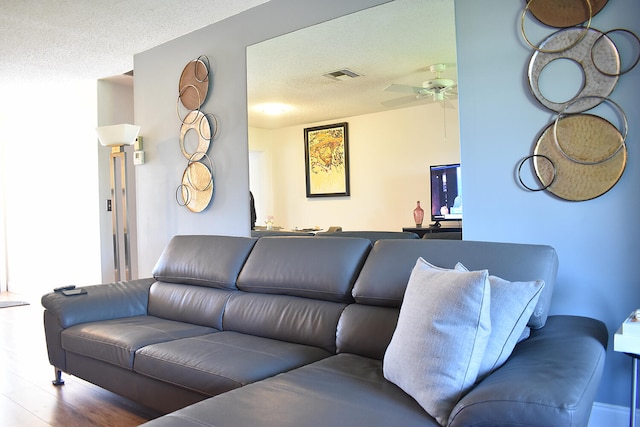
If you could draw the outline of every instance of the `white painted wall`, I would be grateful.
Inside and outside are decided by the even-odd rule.
[[[253,130],[249,134],[250,150],[266,152],[272,162],[273,210],[269,213],[275,217],[275,224],[286,229],[319,227],[325,229],[331,226],[342,226],[344,230],[364,230],[401,231],[403,227],[414,227],[412,213],[418,199],[428,211],[430,193],[429,186],[429,165],[455,163],[459,162],[460,154],[457,109],[446,109],[447,134],[445,139],[443,110],[441,104],[424,104],[419,106],[274,130]],[[339,122],[348,122],[350,178],[351,195],[347,197],[307,198],[305,181],[304,128]],[[259,216],[258,225],[263,225],[264,216]]]

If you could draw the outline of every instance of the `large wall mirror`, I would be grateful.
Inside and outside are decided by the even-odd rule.
[[[430,197],[429,166],[460,162],[454,5],[451,0],[396,0],[247,47],[247,68],[250,170],[250,187],[255,200],[258,227],[264,227],[268,217],[274,226],[286,230],[340,226],[345,230],[379,230],[398,231],[413,224],[412,212],[418,199],[426,206]],[[312,198],[306,194],[305,143],[305,128],[348,122],[348,148],[350,195]]]

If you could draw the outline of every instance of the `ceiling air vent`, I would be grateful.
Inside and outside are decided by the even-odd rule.
[[[329,78],[333,80],[338,80],[343,81],[362,76],[362,75],[355,72],[346,68],[323,74],[323,76]]]

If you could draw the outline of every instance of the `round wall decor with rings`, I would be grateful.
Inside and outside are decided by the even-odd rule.
[[[620,76],[627,73],[637,66],[640,61],[640,39],[634,32],[621,28],[617,28],[604,32],[594,43],[592,49],[592,61],[599,72],[606,75],[613,76]],[[625,40],[630,44],[635,46],[635,58],[627,60],[624,69],[613,70],[609,70],[613,64],[599,63],[599,58],[593,57],[593,52],[597,50],[601,39],[614,41],[613,36],[621,36],[623,41]],[[622,64],[625,62],[621,56],[620,63]]]
[[[211,125],[207,116],[207,115],[197,110],[193,110],[186,115],[183,125],[181,125],[179,143],[180,149],[183,155],[186,159],[196,161],[201,159],[209,149],[210,142],[212,138]],[[198,144],[193,153],[189,153],[185,147],[185,138],[190,131],[197,133]]]
[[[201,162],[190,162],[184,172],[182,178],[182,182],[178,189],[181,193],[183,203],[177,202],[193,212],[202,212],[209,204],[213,195],[214,186],[212,174],[208,168]]]
[[[601,146],[600,141],[610,136],[606,132],[609,128],[601,122],[611,123],[601,117],[590,114],[583,114],[578,125],[569,126],[569,123],[576,123],[575,119],[565,121],[562,128],[557,124],[562,120],[571,118],[572,115],[568,115],[563,111],[558,114],[554,122],[553,135],[557,147],[566,158],[574,162],[589,165],[598,164],[609,160],[615,156],[621,149],[625,148],[628,132],[628,121],[624,110],[615,102],[609,98],[594,97],[599,99],[601,105],[606,104],[614,110],[620,123],[618,132],[621,136],[619,146]],[[564,150],[564,139],[581,138],[583,142],[569,141],[568,150]],[[566,104],[565,111],[570,109],[573,103],[582,101],[582,97]],[[587,131],[580,132],[574,129],[575,126],[586,127]]]
[[[520,26],[521,34],[526,43],[534,50],[546,53],[557,53],[562,52],[573,47],[582,41],[591,27],[592,17],[593,16],[592,12],[591,1],[586,0],[584,6],[586,6],[586,14],[588,18],[585,25],[579,27],[581,31],[578,37],[573,38],[570,42],[552,48],[539,46],[530,41],[526,33],[525,27],[526,15],[534,1],[530,0],[526,5],[522,12]],[[561,27],[566,28],[567,26],[562,25]]]
[[[575,26],[587,21],[601,11],[603,7],[607,4],[608,0],[525,0],[526,7],[538,21],[549,26],[559,28],[565,28]]]
[[[613,187],[621,177],[626,165],[627,152],[622,133],[607,120],[590,114],[578,114],[564,117],[547,126],[543,131],[534,148],[533,164],[536,175],[546,190],[563,199],[573,201],[589,200],[600,196]],[[558,147],[556,136],[562,144],[562,150]],[[571,159],[581,159],[581,164]]]
[[[179,84],[179,99],[187,110],[195,110],[200,108],[206,99],[209,88],[209,68],[208,59],[205,55],[189,62],[184,68],[180,77]]]
[[[608,97],[614,89],[618,81],[618,75],[605,75],[599,71],[593,62],[613,64],[610,66],[619,71],[620,67],[620,59],[618,51],[614,43],[607,36],[601,39],[603,32],[590,28],[579,43],[564,51],[555,53],[548,53],[541,51],[534,51],[528,67],[528,79],[530,88],[533,95],[542,105],[551,110],[557,112],[563,111],[567,104],[579,98],[585,98],[578,102],[574,102],[569,113],[582,112],[594,107],[600,102],[599,98]],[[540,74],[545,67],[554,60],[563,58],[573,60],[581,67],[584,74],[584,85],[578,94],[572,99],[565,102],[554,102],[544,97],[539,86]],[[557,46],[570,45],[572,41],[583,35],[584,29],[576,27],[561,30],[551,35],[540,44],[541,48],[552,50]],[[593,44],[599,40],[598,45]]]

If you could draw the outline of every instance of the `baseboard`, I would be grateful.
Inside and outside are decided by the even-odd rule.
[[[629,407],[620,406],[596,402],[593,405],[588,427],[628,427],[630,419]],[[636,411],[636,418],[639,419],[640,414]]]

